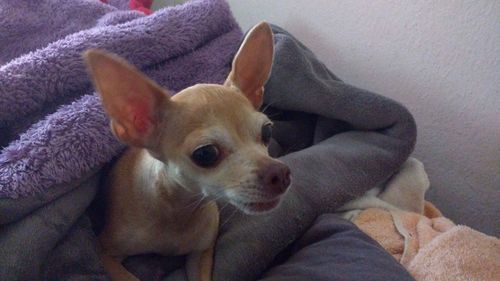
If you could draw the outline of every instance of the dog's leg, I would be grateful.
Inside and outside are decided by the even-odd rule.
[[[125,269],[125,267],[121,264],[121,260],[111,256],[102,254],[104,255],[100,256],[104,266],[112,281],[141,281],[131,273]]]
[[[211,281],[212,279],[213,264],[214,246],[211,246],[210,248],[204,251],[199,251],[191,253],[187,258],[186,267],[188,278],[189,281]]]
[[[189,281],[212,281],[213,264],[215,243],[218,235],[219,223],[219,211],[216,203],[212,201],[205,206],[206,210],[205,211],[212,214],[204,236],[198,249],[204,249],[190,253],[187,258],[186,265],[187,276]]]

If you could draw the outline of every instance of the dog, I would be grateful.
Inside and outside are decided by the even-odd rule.
[[[183,90],[173,96],[121,58],[101,50],[88,50],[83,55],[95,87],[101,98],[104,108],[110,119],[110,126],[115,136],[129,147],[113,166],[106,181],[108,191],[104,229],[99,235],[103,265],[113,280],[139,280],[120,263],[128,256],[147,253],[156,253],[164,255],[187,255],[186,271],[189,281],[208,281],[212,279],[214,245],[217,237],[219,224],[219,211],[214,199],[222,198],[246,214],[260,214],[268,212],[277,207],[291,182],[290,169],[282,162],[269,156],[267,149],[272,133],[272,122],[266,115],[258,111],[263,102],[264,85],[270,76],[273,58],[273,35],[269,25],[263,21],[248,32],[232,63],[232,69],[223,85],[209,84],[198,84]]]

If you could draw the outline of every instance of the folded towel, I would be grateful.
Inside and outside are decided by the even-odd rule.
[[[465,226],[456,226],[439,235],[422,248],[407,267],[416,280],[423,281],[439,281],[443,280],[472,281],[500,280],[500,239],[490,236],[484,234]]]
[[[406,267],[415,279],[419,281],[462,280],[500,280],[500,239],[479,232],[465,226],[456,225],[448,219],[431,203],[424,200],[425,193],[429,186],[429,182],[422,164],[418,160],[410,158],[394,176],[383,186],[370,191],[363,196],[350,202],[339,209],[345,218],[350,219],[363,231],[377,241],[397,260]]]

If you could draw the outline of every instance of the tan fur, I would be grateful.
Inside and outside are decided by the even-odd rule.
[[[218,231],[219,215],[217,206],[213,199],[223,198],[248,214],[267,212],[277,206],[290,182],[289,169],[284,164],[268,155],[261,133],[270,120],[256,109],[262,104],[263,86],[269,76],[272,62],[273,46],[271,28],[265,23],[261,23],[249,32],[233,62],[233,68],[224,85],[200,84],[187,88],[171,98],[168,92],[120,58],[106,52],[94,50],[86,52],[85,58],[96,87],[102,98],[104,107],[110,118],[113,132],[121,140],[131,146],[112,168],[106,184],[109,192],[104,229],[99,237],[102,248],[102,262],[113,280],[138,280],[121,265],[121,261],[128,256],[146,253],[158,253],[164,255],[188,255],[186,266],[189,281],[211,281],[214,246]],[[217,162],[209,167],[200,166],[191,158],[195,150],[208,145],[216,147],[218,152]]]

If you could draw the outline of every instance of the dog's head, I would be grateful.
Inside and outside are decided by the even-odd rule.
[[[272,123],[267,116],[258,111],[263,101],[263,87],[270,74],[273,56],[273,43],[272,32],[268,24],[262,23],[253,28],[245,38],[233,61],[232,69],[224,85],[200,84],[188,88],[171,97],[168,92],[146,77],[135,68],[116,56],[102,51],[92,50],[86,52],[85,58],[97,89],[101,96],[104,107],[110,117],[112,130],[119,139],[130,145],[147,149],[152,156],[163,162],[168,177],[189,190],[218,198],[224,198],[237,207],[247,213],[261,213],[275,208],[290,184],[290,170],[285,164],[269,156],[267,150],[272,131]]]

